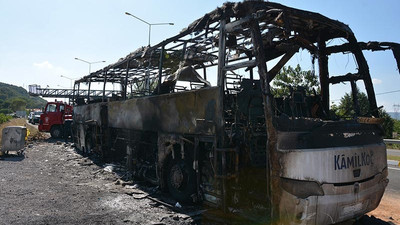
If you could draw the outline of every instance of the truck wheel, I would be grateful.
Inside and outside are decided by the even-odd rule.
[[[195,172],[188,163],[181,159],[174,159],[170,164],[167,175],[167,183],[168,189],[171,194],[177,201],[189,203],[189,202],[193,202],[191,195],[195,193],[196,189],[196,179]]]
[[[54,138],[58,138],[62,137],[62,129],[58,126],[53,126],[50,131],[51,137]]]

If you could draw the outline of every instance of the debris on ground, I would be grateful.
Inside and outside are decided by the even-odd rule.
[[[148,196],[153,193],[154,187],[136,184],[131,181],[120,179],[124,174],[120,165],[113,164],[103,165],[94,157],[84,157],[69,145],[60,145],[48,138],[47,140],[32,142],[30,147],[26,148],[25,155],[5,157],[0,164],[0,171],[6,171],[0,175],[0,224],[141,224],[193,224],[194,220],[187,215],[179,214],[162,204],[154,204],[155,200],[162,201]],[[105,168],[113,168],[110,173]]]

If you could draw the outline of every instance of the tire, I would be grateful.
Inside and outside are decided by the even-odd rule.
[[[167,186],[170,193],[173,197],[177,201],[185,203],[189,203],[193,202],[191,195],[196,192],[196,178],[195,171],[191,168],[190,164],[180,159],[172,160],[169,166],[167,176]]]
[[[53,126],[50,131],[50,133],[52,138],[57,138],[55,139],[62,137],[63,133],[61,127],[59,126]]]

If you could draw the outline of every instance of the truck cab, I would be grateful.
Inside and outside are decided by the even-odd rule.
[[[38,128],[40,132],[49,132],[53,138],[59,138],[64,135],[65,131],[66,124],[72,123],[72,110],[73,112],[72,106],[65,103],[61,101],[57,101],[53,102],[47,102],[44,112],[40,116],[40,120]]]

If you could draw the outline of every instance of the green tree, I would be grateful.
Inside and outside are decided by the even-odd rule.
[[[4,109],[0,109],[0,113],[5,114],[9,114],[13,112],[11,110],[7,108],[2,108]]]
[[[394,132],[398,132],[396,133],[400,134],[400,120],[394,120]]]
[[[46,102],[46,100],[42,99],[42,98],[29,96],[29,93],[22,87],[17,87],[17,86],[0,82],[0,111],[5,112],[11,112],[11,105],[12,101],[14,98],[18,98],[22,99],[26,101],[26,107],[29,108],[40,108],[45,106]]]
[[[25,110],[27,104],[26,100],[25,100],[21,98],[14,98],[13,100],[12,98],[11,104],[10,106],[13,111],[18,111]]]
[[[355,112],[355,111],[352,94],[348,93],[344,93],[346,94],[341,98],[339,106],[335,109],[338,116],[343,117],[354,117],[356,113]],[[359,106],[360,108],[360,115],[368,115],[369,113],[369,102],[366,94],[362,92],[358,91],[357,97]]]
[[[354,108],[353,99],[352,95],[348,93],[347,93],[341,98],[339,106],[331,107],[331,110],[334,110],[338,116],[343,117],[352,117],[357,116]],[[384,130],[384,136],[387,138],[391,138],[394,127],[395,122],[394,121],[386,111],[382,109],[379,109],[379,117],[384,119],[382,126]],[[369,111],[369,102],[366,94],[358,91],[357,98],[358,98],[358,102],[360,109],[360,115],[357,115],[360,116],[365,116],[370,114]]]
[[[394,126],[395,122],[393,118],[390,117],[390,116],[385,110],[381,109],[379,111],[379,117],[384,119],[384,121],[382,125],[384,130],[385,134],[384,133],[385,138],[392,138],[392,134],[394,130]]]
[[[302,70],[299,64],[294,68],[288,65],[288,67],[284,66],[276,76],[273,81],[272,86],[272,93],[277,97],[281,97],[290,95],[290,89],[299,86],[301,86],[305,88],[307,94],[313,94],[314,88],[318,94],[319,92],[319,82],[317,77],[311,70],[305,71]]]
[[[11,101],[12,100],[8,99],[2,103],[2,107],[0,108],[5,109],[6,109],[10,108],[11,102]]]

